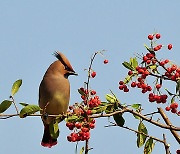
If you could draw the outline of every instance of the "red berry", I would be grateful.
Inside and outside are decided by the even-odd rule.
[[[151,34],[149,34],[148,37],[149,40],[153,40],[153,35]]]
[[[177,69],[177,65],[172,65],[171,70],[174,71]]]
[[[155,48],[154,46],[154,51],[158,51],[159,49],[159,47],[157,45]]]
[[[147,56],[143,56],[143,60],[145,63],[148,59],[148,57]]]
[[[86,96],[85,95],[81,95],[81,97],[84,101],[86,98]]]
[[[143,74],[144,72],[144,70],[142,69],[138,69],[138,74]]]
[[[171,109],[168,105],[165,109],[166,111],[170,111]]]
[[[165,62],[165,64],[169,63],[169,60],[167,59],[163,62]]]
[[[172,44],[168,44],[168,49],[171,50],[172,48]]]
[[[142,89],[142,93],[146,93],[147,91],[147,89]]]
[[[119,84],[122,85],[125,83],[123,81],[119,81]]]
[[[174,109],[178,108],[178,103],[175,102],[171,104],[170,107],[171,109],[175,108]]]
[[[81,128],[82,124],[78,122],[76,122],[75,125],[76,128],[79,129]]]
[[[147,52],[146,56],[151,59],[154,57],[154,54],[148,53]]]
[[[177,68],[176,72],[180,73],[180,68]]]
[[[132,82],[131,85],[131,87],[136,87],[136,82]]]
[[[143,89],[146,89],[147,87],[147,85],[145,83],[141,85],[142,90]]]
[[[149,96],[149,100],[150,102],[154,102],[155,100],[154,96],[150,97]]]
[[[121,84],[119,87],[120,90],[123,90],[124,88],[123,84],[122,86]]]
[[[161,84],[157,84],[156,87],[158,89],[160,89],[161,88]]]
[[[72,141],[71,138],[71,136],[67,136],[67,139],[70,143]]]
[[[154,94],[153,93],[149,93],[149,97],[154,97]]]
[[[90,130],[88,128],[84,127],[82,127],[81,130],[83,132],[88,132]]]
[[[89,126],[92,130],[93,129],[95,128],[95,124],[91,123],[90,122]]]
[[[96,72],[93,71],[91,74],[91,76],[93,79],[96,75]]]
[[[129,76],[133,74],[132,70],[131,72],[130,70],[128,73]]]
[[[158,33],[154,36],[156,36],[156,39],[158,39],[162,36]]]
[[[92,111],[91,110],[87,110],[86,114],[87,112],[87,115],[91,115],[92,113]]]
[[[177,71],[175,74],[176,79],[177,78],[180,76],[180,75]]]
[[[176,113],[177,111],[177,109],[176,108],[172,108],[171,111],[172,113]]]
[[[151,62],[151,60],[149,59],[145,62],[148,64],[152,63]]]
[[[161,99],[167,99],[169,97],[165,94],[160,96],[163,98]]]
[[[104,64],[107,64],[108,62],[108,60],[106,58],[104,61]]]
[[[129,89],[128,88],[124,88],[124,92],[129,92]]]
[[[151,86],[147,86],[147,90],[150,91],[152,90],[152,87]]]
[[[93,89],[91,92],[91,95],[95,95],[96,93],[95,89],[94,91]]]
[[[177,149],[176,154],[180,154],[180,150],[178,150]]]
[[[160,66],[164,66],[165,64],[164,60],[163,62],[162,60],[160,63]]]

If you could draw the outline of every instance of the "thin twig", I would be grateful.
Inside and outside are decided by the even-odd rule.
[[[162,143],[165,144],[164,141],[164,140],[159,139],[155,137],[149,135],[142,132],[140,132],[131,128],[130,128],[126,126],[122,126],[122,128],[132,131],[138,134],[142,134],[146,136],[147,137],[152,138],[152,139]]]
[[[148,113],[149,114],[144,114],[144,116],[153,115],[159,113],[157,110],[156,112]]]
[[[17,107],[13,96],[10,96],[10,97],[12,100],[12,102],[16,110],[17,114],[19,114],[18,107]]]
[[[92,67],[93,62],[95,58],[98,53],[99,52],[95,52],[90,61],[90,64],[88,70],[88,77],[86,85],[87,85],[87,91],[89,89],[90,75],[90,74]]]
[[[170,154],[170,152],[169,147],[170,147],[168,143],[167,145],[165,134],[163,134],[164,147],[165,147],[166,154]]]
[[[86,140],[85,143],[85,154],[88,154],[89,149],[88,146],[89,140]]]

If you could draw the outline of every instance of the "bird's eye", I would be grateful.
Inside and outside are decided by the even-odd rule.
[[[69,69],[67,65],[65,65],[65,70],[68,70]]]

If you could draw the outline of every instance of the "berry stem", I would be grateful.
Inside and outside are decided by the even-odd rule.
[[[91,73],[90,74],[92,66],[92,65],[95,58],[98,53],[99,52],[95,52],[90,61],[90,64],[88,70],[88,77],[86,85],[87,87],[87,92],[89,88],[90,77]],[[89,97],[89,93],[87,96],[87,100]]]

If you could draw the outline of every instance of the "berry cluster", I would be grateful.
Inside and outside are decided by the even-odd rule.
[[[150,93],[149,96],[149,102],[155,102],[156,100],[156,103],[166,103],[168,96],[166,94],[160,95],[156,95],[152,93]]]
[[[87,122],[84,118],[84,121],[80,122],[67,122],[66,125],[70,130],[74,130],[73,134],[72,132],[68,137],[67,135],[67,139],[69,142],[73,142],[82,141],[89,140],[90,138],[90,129],[94,129],[95,127],[95,120],[93,119],[92,118],[90,122]]]
[[[167,66],[166,71],[164,75],[165,76],[174,81],[177,81],[180,77],[180,68],[176,67],[178,66],[174,64],[170,67],[168,67]]]
[[[125,67],[129,69],[128,74],[128,75],[125,79],[125,81],[120,81],[119,84],[119,89],[124,91],[125,92],[129,92],[129,89],[127,85],[130,83],[129,87],[135,88],[136,87],[140,89],[141,89],[142,94],[143,93],[149,92],[149,98],[148,96],[149,102],[164,103],[168,102],[167,101],[168,96],[166,94],[162,94],[160,90],[162,88],[162,84],[164,80],[169,80],[177,82],[180,78],[180,68],[176,65],[171,63],[169,59],[162,60],[158,60],[156,57],[156,53],[165,46],[161,44],[156,45],[157,39],[161,39],[161,35],[158,33],[154,33],[156,34],[150,34],[149,33],[148,38],[151,42],[151,47],[145,46],[148,51],[149,52],[142,56],[142,60],[139,66],[136,58],[132,59],[135,60],[137,64],[138,65],[133,65],[132,61],[131,60],[129,64],[127,61],[124,65]],[[180,116],[180,112],[177,112],[178,104],[176,103],[171,103],[171,105],[167,107],[166,106],[166,111],[170,111],[170,109],[172,113],[178,113]],[[155,86],[154,84],[154,89],[149,85],[147,84],[147,80],[146,80],[148,76],[155,77],[156,79]],[[168,44],[167,46],[168,50],[172,50],[172,44]],[[164,70],[164,72],[160,73],[158,73],[162,70]],[[161,70],[157,69],[161,66]],[[133,77],[136,77],[134,82]]]
[[[158,33],[154,34],[150,34],[148,35],[148,39],[152,41],[154,39],[154,35],[156,39],[160,39],[161,35]],[[155,52],[156,51],[157,51],[161,49],[162,47],[161,43],[160,45],[158,45],[153,48]],[[167,46],[170,51],[172,48],[172,44],[168,44]]]
[[[89,106],[89,108],[93,108],[99,106],[101,104],[101,100],[100,100],[99,96],[96,95],[96,91],[94,90],[88,90],[81,87],[80,90],[82,94],[81,97],[82,98],[84,102],[83,101],[84,104]],[[89,98],[90,95],[90,100]]]
[[[172,103],[171,104],[171,105],[166,107],[165,110],[167,111],[171,111],[172,113],[176,113],[180,114],[180,111],[178,112],[177,113],[178,103],[174,102]]]
[[[71,142],[81,141],[85,141],[90,139],[90,129],[94,129],[95,127],[95,120],[91,118],[88,118],[88,115],[92,115],[94,110],[91,110],[95,107],[99,106],[101,103],[100,97],[96,95],[96,91],[94,90],[88,90],[82,87],[78,90],[81,95],[82,101],[83,99],[81,107],[77,105],[71,106],[69,106],[69,112],[68,110],[69,115],[75,115],[79,117],[72,121],[71,120],[66,123],[66,126],[74,132],[67,136],[67,140]]]
[[[119,89],[124,91],[125,92],[129,92],[129,87],[128,89],[127,85],[125,85],[123,81],[119,81]]]

